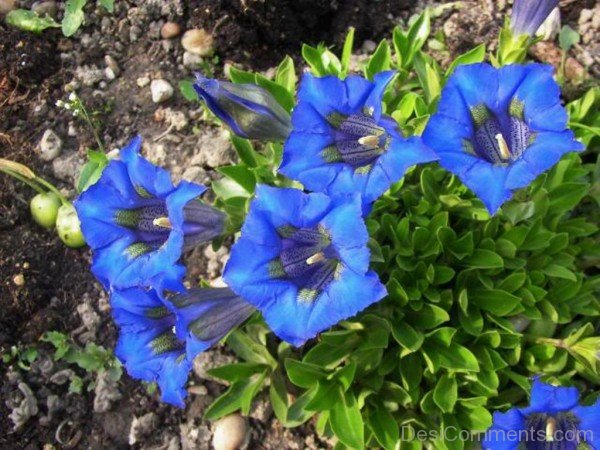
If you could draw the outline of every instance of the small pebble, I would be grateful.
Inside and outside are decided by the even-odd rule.
[[[111,69],[115,76],[118,76],[120,72],[120,69],[115,59],[110,55],[105,55],[104,60],[107,67],[107,68]]]
[[[594,13],[595,12],[591,9],[582,9],[580,15],[578,22],[579,24],[583,24],[592,20]]]
[[[177,36],[181,33],[181,26],[178,24],[174,22],[166,22],[162,27],[160,31],[162,39],[169,39],[173,38]]]
[[[169,82],[163,79],[152,80],[150,86],[153,103],[160,103],[166,101],[172,97],[174,93],[174,89]]]
[[[25,279],[23,274],[17,274],[13,279],[13,281],[15,285],[20,287],[25,285]]]
[[[247,444],[248,436],[248,426],[245,418],[238,414],[231,414],[233,415],[226,416],[217,421],[214,425],[213,446],[215,450],[240,450]]]
[[[16,4],[15,0],[0,0],[0,16],[3,16],[7,14],[11,11],[16,8]]]
[[[214,40],[211,34],[203,29],[192,29],[187,31],[186,31],[182,37],[182,45],[187,52],[202,56],[210,56],[214,51]]]
[[[136,83],[138,86],[142,88],[150,84],[150,78],[146,76],[141,77],[137,78]]]
[[[44,17],[43,16],[47,15],[53,18],[56,18],[58,11],[57,5],[55,1],[42,1],[34,3],[30,9],[35,12],[40,16]]]
[[[41,140],[39,144],[40,154],[40,158],[45,161],[51,161],[60,155],[62,146],[62,141],[56,133],[51,129],[47,129],[44,133]]]

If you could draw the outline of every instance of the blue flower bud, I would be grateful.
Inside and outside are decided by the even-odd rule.
[[[533,36],[552,11],[559,4],[558,0],[515,0],[511,17],[511,29],[515,36],[525,34]]]
[[[252,84],[238,84],[206,78],[197,73],[194,88],[212,112],[230,127],[235,134],[244,138],[271,141],[285,141],[291,130],[290,116],[270,93],[262,87]]]

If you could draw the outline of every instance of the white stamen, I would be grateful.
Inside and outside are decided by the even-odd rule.
[[[365,136],[358,139],[358,143],[361,145],[366,146],[372,148],[377,148],[379,144],[379,137],[375,135],[367,135],[369,136]]]
[[[326,259],[324,253],[322,252],[318,252],[312,256],[308,258],[307,257],[306,263],[307,265],[311,265],[325,260]]]
[[[372,107],[368,107],[366,110],[367,115],[372,116],[373,116],[374,112],[374,107],[370,106]]]
[[[509,160],[511,156],[510,151],[506,142],[506,141],[501,133],[499,133],[495,135],[495,139],[497,140],[501,157],[503,161],[507,161]]]
[[[168,217],[158,217],[153,220],[153,225],[157,227],[161,227],[171,229],[172,225]]]
[[[545,437],[547,442],[553,442],[557,423],[556,424],[556,419],[555,419],[551,417],[547,419],[546,426],[546,435]]]

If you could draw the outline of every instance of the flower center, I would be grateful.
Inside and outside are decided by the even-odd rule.
[[[528,450],[576,450],[581,442],[578,426],[579,421],[572,413],[559,413],[555,415],[541,414],[532,414],[527,419],[527,437],[525,440],[525,448]]]
[[[298,288],[298,300],[307,303],[314,301],[323,290],[334,280],[340,267],[339,257],[332,245],[327,231],[320,227],[314,228],[298,228],[291,226],[280,227],[277,231],[281,238],[282,249],[278,259],[271,261],[269,268],[270,274],[275,278],[285,278],[294,283]]]
[[[328,163],[343,162],[358,170],[368,170],[378,157],[386,151],[389,145],[391,138],[384,128],[378,125],[376,121],[368,114],[355,114],[347,116],[339,113],[332,113],[327,118],[328,123],[334,128],[334,143],[322,150],[322,156]]]
[[[513,97],[506,117],[498,117],[484,104],[471,108],[471,116],[476,130],[472,140],[465,142],[466,150],[494,164],[503,164],[510,163],[521,157],[526,150],[533,142],[535,137],[524,120],[524,106],[522,102]]]

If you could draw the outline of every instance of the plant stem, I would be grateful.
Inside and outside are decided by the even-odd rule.
[[[60,192],[57,188],[50,183],[43,179],[37,176],[36,177],[36,181],[41,184],[48,189],[58,196],[60,200],[63,205],[66,204],[70,203]]]
[[[23,182],[36,191],[41,194],[45,194],[47,192],[46,191],[33,181],[19,174],[9,170],[8,169],[0,168],[0,172],[6,173],[6,174],[11,176]]]
[[[86,120],[91,129],[95,139],[100,151],[105,152],[104,147],[101,140],[100,139],[96,129],[85,107],[79,98],[80,97],[77,97],[78,107],[79,105],[79,110],[83,112],[85,120]]]

